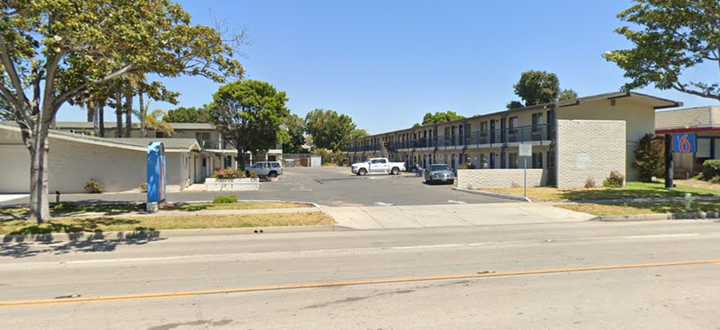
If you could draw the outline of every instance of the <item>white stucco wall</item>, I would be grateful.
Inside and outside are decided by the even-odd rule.
[[[491,188],[510,188],[515,184],[521,186],[524,184],[525,170],[521,169],[478,169],[474,170],[458,170],[457,175],[457,187],[464,189]],[[536,186],[543,186],[547,185],[547,171],[542,169],[527,169],[527,185],[531,187]]]

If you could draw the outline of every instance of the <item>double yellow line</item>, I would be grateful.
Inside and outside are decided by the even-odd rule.
[[[700,260],[654,263],[595,266],[549,269],[512,271],[502,272],[485,272],[473,274],[463,274],[380,279],[315,283],[280,285],[233,288],[206,290],[180,291],[174,292],[123,295],[49,299],[0,302],[0,308],[23,307],[31,307],[53,305],[91,303],[133,301],[139,300],[181,298],[189,298],[199,295],[279,290],[356,285],[376,284],[425,281],[463,279],[508,276],[578,272],[624,269],[660,267],[696,265],[703,264],[720,264],[720,259],[713,259],[709,260]]]

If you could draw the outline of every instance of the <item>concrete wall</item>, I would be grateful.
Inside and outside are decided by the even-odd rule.
[[[615,170],[626,174],[626,121],[570,120],[557,120],[557,186],[562,189],[567,189],[583,187],[588,179],[593,179],[597,185],[602,185],[603,180],[608,177],[611,171]]]
[[[639,141],[646,133],[654,133],[655,129],[655,111],[652,106],[635,101],[628,98],[617,98],[613,106],[611,100],[602,100],[585,103],[575,106],[561,108],[557,110],[556,118],[560,120],[610,120],[615,121],[619,120],[625,122],[625,155],[626,163],[623,169],[627,176],[627,181],[632,181],[639,180],[639,171],[632,166],[635,159],[634,152],[639,145]],[[587,135],[583,135],[575,142],[582,144]]]
[[[477,169],[475,170],[458,170],[456,182],[458,188],[466,189],[477,188],[511,188],[515,182],[518,186],[523,186],[524,180],[524,170],[520,169]],[[546,170],[540,169],[527,169],[527,186],[545,186],[547,183],[547,174]]]

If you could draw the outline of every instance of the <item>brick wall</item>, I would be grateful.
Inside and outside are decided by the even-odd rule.
[[[597,185],[602,185],[603,180],[608,177],[611,171],[615,170],[626,174],[626,157],[627,153],[626,146],[626,121],[586,120],[557,120],[557,187],[563,189],[583,187],[588,179],[593,179]]]
[[[457,177],[457,187],[462,189],[481,188],[512,188],[513,182],[520,186],[524,183],[524,169],[477,169],[475,170],[458,170]],[[527,169],[527,183],[529,187],[534,186],[543,186],[547,184],[547,175],[546,170],[540,169]]]

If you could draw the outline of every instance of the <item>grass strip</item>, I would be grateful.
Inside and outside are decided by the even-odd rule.
[[[663,202],[641,203],[606,204],[586,203],[555,205],[557,207],[579,212],[600,216],[631,215],[648,214],[665,214],[676,213],[699,212],[720,212],[720,201],[696,201],[692,203],[691,211],[686,211],[684,202]]]

